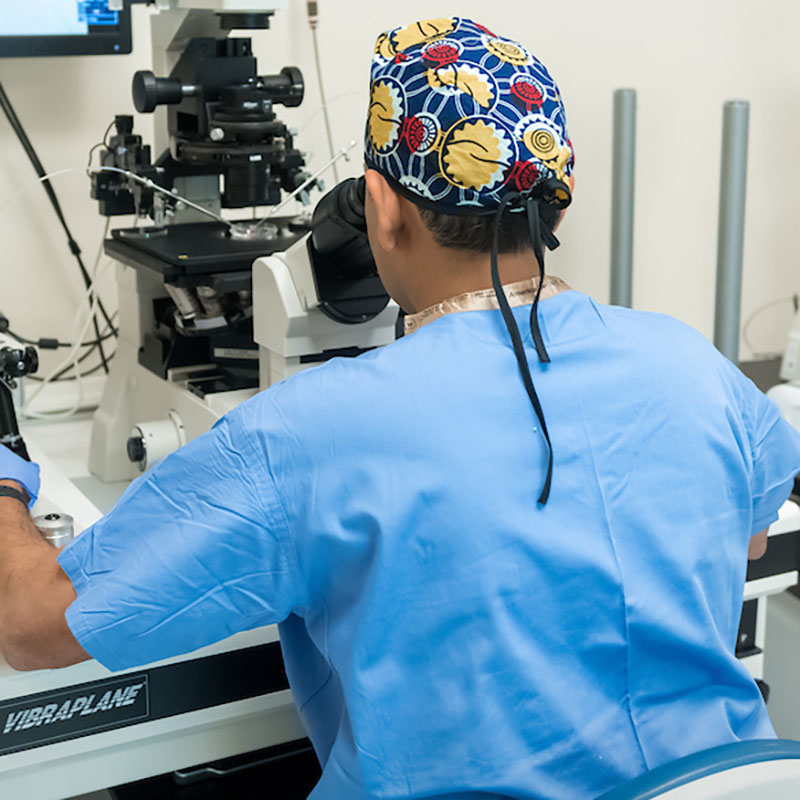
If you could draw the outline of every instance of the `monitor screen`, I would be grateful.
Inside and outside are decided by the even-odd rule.
[[[125,54],[131,52],[130,4],[125,1],[123,11],[110,10],[108,0],[19,0],[5,3],[0,18],[0,57]]]

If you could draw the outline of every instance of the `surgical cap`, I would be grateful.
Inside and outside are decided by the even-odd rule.
[[[573,149],[566,128],[565,110],[558,87],[543,64],[518,42],[502,37],[470,19],[454,17],[425,20],[385,32],[378,37],[371,69],[371,92],[365,147],[366,165],[394,181],[409,198],[444,213],[488,213],[495,210],[509,191],[526,193],[549,181],[561,206],[569,202],[568,180],[574,163]]]

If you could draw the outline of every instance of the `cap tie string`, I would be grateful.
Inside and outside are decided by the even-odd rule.
[[[505,294],[499,274],[498,260],[500,231],[503,216],[506,211],[519,204],[524,198],[518,193],[510,193],[504,197],[494,216],[493,244],[491,254],[491,272],[492,284],[505,325],[509,333],[523,383],[540,425],[547,446],[548,458],[546,478],[537,502],[541,505],[546,505],[550,493],[553,473],[553,450],[543,410],[536,391],[519,329]],[[528,220],[531,242],[540,267],[540,278],[531,312],[531,329],[534,342],[540,362],[548,363],[550,359],[544,344],[538,322],[538,303],[544,279],[544,266],[543,247],[539,214],[538,199],[526,198],[524,207]]]

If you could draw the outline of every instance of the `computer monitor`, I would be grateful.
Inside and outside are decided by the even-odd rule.
[[[127,54],[131,52],[131,34],[130,3],[126,1],[121,11],[109,10],[109,0],[16,0],[4,3],[0,18],[0,57]]]

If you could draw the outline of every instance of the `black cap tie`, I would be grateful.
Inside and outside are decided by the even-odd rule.
[[[493,243],[491,254],[491,274],[493,288],[507,329],[509,333],[523,383],[542,430],[548,453],[547,470],[544,484],[537,502],[541,505],[546,505],[551,490],[553,471],[553,450],[543,410],[535,388],[518,326],[509,304],[500,278],[498,265],[499,239],[502,220],[506,211],[526,213],[532,247],[539,266],[539,280],[531,310],[530,324],[533,341],[540,363],[549,363],[550,359],[539,326],[538,307],[545,276],[544,247],[554,249],[560,244],[552,232],[542,226],[540,216],[540,203],[543,199],[547,204],[553,204],[548,197],[514,192],[506,195],[495,213]]]

